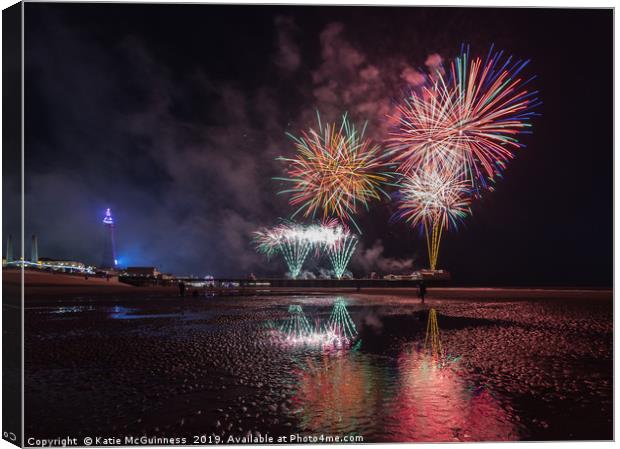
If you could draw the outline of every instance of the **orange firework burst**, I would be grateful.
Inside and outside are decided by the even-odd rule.
[[[365,136],[365,125],[359,132],[344,113],[340,124],[330,123],[323,125],[317,111],[318,131],[312,129],[303,132],[299,138],[288,134],[294,141],[297,154],[294,158],[277,158],[288,163],[287,177],[277,179],[292,184],[291,188],[279,192],[290,194],[289,203],[297,208],[292,217],[302,212],[305,217],[316,217],[318,211],[324,218],[337,217],[343,222],[350,222],[359,230],[353,217],[358,213],[360,204],[367,209],[370,201],[380,199],[382,194],[389,199],[389,195],[382,189],[382,185],[389,183],[393,175],[386,171],[387,167],[381,147]]]

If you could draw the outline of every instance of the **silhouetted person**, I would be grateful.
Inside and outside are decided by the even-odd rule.
[[[424,302],[426,291],[426,287],[423,281],[421,281],[418,285],[418,292],[419,296],[421,299],[422,304],[424,304]]]
[[[185,296],[185,283],[182,281],[178,283],[179,291],[180,296]]]

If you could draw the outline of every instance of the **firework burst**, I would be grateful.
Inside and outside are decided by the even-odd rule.
[[[325,242],[325,248],[333,270],[334,274],[337,279],[341,279],[356,248],[358,241],[357,236],[346,231],[341,233],[340,237],[330,242]]]
[[[423,171],[404,176],[400,190],[399,216],[413,226],[424,225],[435,222],[443,228],[456,228],[458,222],[465,218],[470,211],[471,198],[468,184],[449,172],[440,172],[433,170]]]
[[[436,268],[441,236],[444,229],[453,228],[469,213],[471,200],[479,196],[483,189],[492,190],[496,179],[500,177],[517,149],[523,147],[518,135],[531,133],[531,118],[537,114],[533,110],[541,103],[536,97],[538,91],[528,91],[528,85],[533,78],[525,79],[520,75],[529,62],[506,57],[502,51],[494,51],[492,46],[485,59],[470,56],[469,47],[463,47],[460,55],[452,62],[447,71],[442,68],[427,76],[428,82],[414,91],[398,106],[394,117],[396,124],[388,141],[388,153],[393,163],[398,164],[397,171],[404,175],[401,181],[398,215],[411,224],[423,228],[426,236],[431,270]]]
[[[419,226],[424,229],[426,237],[431,269],[436,269],[442,232],[444,229],[453,228],[470,213],[471,194],[468,183],[449,170],[437,171],[432,169],[428,171],[422,170],[404,177],[400,189],[400,201],[398,207],[398,216],[415,227]]]
[[[340,124],[332,123],[322,124],[317,111],[318,131],[312,129],[302,132],[301,137],[289,136],[293,139],[297,153],[295,158],[277,158],[288,163],[287,176],[277,179],[291,184],[291,187],[280,192],[290,194],[289,203],[297,208],[292,217],[302,213],[304,217],[315,217],[319,214],[324,219],[337,217],[342,223],[352,223],[360,231],[353,217],[358,213],[361,207],[367,208],[371,201],[380,199],[382,195],[389,198],[382,186],[391,182],[392,174],[388,171],[381,147],[365,136],[365,125],[360,131],[349,120],[345,113],[342,118]]]
[[[254,239],[258,250],[264,253],[269,257],[278,252],[281,253],[289,269],[289,272],[292,278],[297,278],[301,271],[303,264],[315,243],[308,238],[305,227],[292,223],[285,223],[270,229],[264,228],[254,233]]]
[[[317,249],[317,256],[322,250],[326,250],[337,278],[341,278],[354,251],[357,243],[357,237],[351,233],[336,220],[332,219],[324,222],[305,226],[291,222],[285,222],[272,228],[262,228],[254,233],[254,241],[258,251],[263,253],[270,257],[277,253],[281,253],[289,269],[290,274],[294,279],[299,276],[304,262],[313,248]]]
[[[420,167],[431,167],[438,170],[457,164],[463,167],[462,173],[474,188],[490,188],[495,179],[502,174],[508,161],[514,157],[514,151],[524,146],[518,139],[519,134],[531,133],[531,118],[537,114],[532,110],[540,104],[536,96],[538,91],[528,91],[527,86],[533,78],[525,79],[519,75],[530,61],[513,60],[512,56],[505,58],[502,51],[494,52],[492,46],[485,60],[478,57],[470,58],[469,47],[462,49],[461,55],[454,60],[446,72],[438,71],[433,74],[431,83],[412,93],[397,109],[396,119],[398,123],[391,135],[388,145],[392,161],[399,164],[399,172],[407,173]]]

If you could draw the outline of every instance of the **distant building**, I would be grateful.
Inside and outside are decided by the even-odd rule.
[[[117,260],[116,251],[114,230],[115,224],[111,213],[111,209],[107,207],[103,222],[105,231],[104,238],[104,242],[103,255],[101,267],[104,268],[116,268],[117,264]]]
[[[443,269],[435,270],[425,269],[421,269],[413,273],[414,276],[418,276],[421,279],[428,280],[426,279],[433,280],[450,280],[451,276],[449,272]]]
[[[161,277],[161,272],[155,267],[127,267],[124,271],[128,276],[141,277],[152,277],[154,278]]]
[[[42,268],[46,268],[51,269],[55,271],[77,271],[82,272],[86,271],[87,267],[84,263],[78,261],[62,260],[52,259],[43,257],[38,260],[38,266]]]
[[[383,279],[388,280],[410,281],[421,280],[423,279],[423,276],[418,272],[414,272],[411,274],[389,274],[384,276]]]

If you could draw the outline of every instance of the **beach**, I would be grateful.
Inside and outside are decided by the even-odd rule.
[[[410,441],[467,441],[597,439],[612,439],[612,290],[485,289],[431,288],[423,306],[414,291],[322,292],[235,297],[172,297],[128,288],[127,294],[27,297],[25,315],[26,437],[47,438],[103,434],[122,438],[127,435],[193,438],[196,434],[222,438],[264,435],[361,436],[365,442]],[[330,321],[336,302],[343,302],[357,332],[354,346],[338,347],[282,337],[283,324],[291,320],[290,305],[299,306],[312,329]],[[443,356],[439,364],[424,348],[430,308],[436,311]]]

